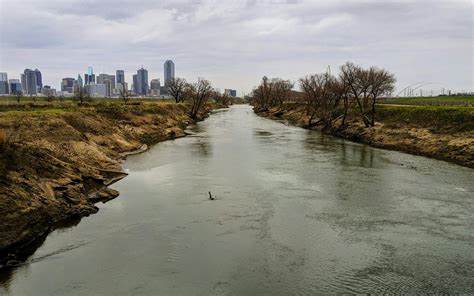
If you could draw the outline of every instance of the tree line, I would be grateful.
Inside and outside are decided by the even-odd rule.
[[[366,127],[375,126],[376,101],[382,97],[389,94],[393,91],[396,80],[394,74],[375,66],[366,68],[348,62],[339,68],[338,76],[328,72],[309,75],[298,80],[299,92],[293,90],[294,84],[288,80],[284,80],[279,78],[271,79],[264,77],[259,85],[252,91],[251,100],[256,112],[264,112],[273,107],[281,107],[283,103],[290,101],[301,102],[309,119],[307,123],[308,127],[320,125],[325,129],[337,128],[342,130],[347,126],[348,114],[356,114]]]

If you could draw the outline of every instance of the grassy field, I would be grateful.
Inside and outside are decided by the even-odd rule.
[[[5,97],[0,97],[0,112],[5,111],[31,111],[50,110],[54,109],[59,110],[69,110],[77,108],[78,105],[74,98],[57,98],[50,100],[44,97],[21,97],[19,105],[15,97]],[[123,100],[116,98],[93,98],[86,101],[83,107],[91,107],[95,106],[115,104],[119,105],[124,104]],[[151,98],[130,98],[127,104],[131,105],[160,102],[161,103],[174,103],[175,101],[171,99]]]
[[[474,131],[474,107],[452,106],[441,105],[437,106],[429,106],[409,105],[405,106],[401,104],[397,105],[384,105],[382,104],[377,107],[376,116],[377,121],[381,121],[385,124],[392,126],[402,126],[406,125],[411,126],[417,126],[429,128],[434,132],[459,132]]]
[[[403,97],[384,99],[380,101],[380,104],[407,105],[430,106],[474,106],[474,96],[438,96],[436,97]]]

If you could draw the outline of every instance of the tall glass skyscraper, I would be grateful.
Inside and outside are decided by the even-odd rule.
[[[91,84],[95,84],[95,75],[93,73],[93,69],[92,67],[88,67],[87,73],[84,76],[84,84],[87,85]]]
[[[124,70],[116,70],[116,83],[119,84],[119,83],[122,84],[125,82]]]
[[[171,60],[167,60],[164,64],[164,81],[165,85],[170,80],[175,78],[175,66],[173,61]]]
[[[136,89],[137,95],[143,95],[143,96],[147,95],[148,91],[148,71],[142,67],[142,68],[137,71],[137,79],[136,83],[137,85]]]
[[[25,84],[24,89],[26,94],[31,95],[36,95],[37,93],[37,85],[38,87],[37,80],[37,76],[36,71],[29,69],[25,69],[24,72],[24,76]]]
[[[8,80],[8,76],[6,72],[0,72],[0,94],[8,94],[10,93],[9,88]]]
[[[37,92],[40,93],[43,87],[42,79],[42,75],[40,71],[41,70],[35,69],[36,79]]]

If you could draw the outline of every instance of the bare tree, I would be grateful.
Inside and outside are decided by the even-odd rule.
[[[383,69],[380,69],[376,67],[371,67],[368,71],[368,82],[370,86],[368,90],[369,94],[368,96],[370,99],[370,110],[369,114],[370,120],[370,125],[373,126],[375,125],[375,108],[377,99],[384,95],[391,93],[394,89],[396,80],[394,75]]]
[[[258,87],[253,90],[252,95],[252,102],[255,108],[256,113],[257,112],[261,112],[266,111],[271,107],[272,103],[272,93],[273,83],[265,76],[264,76],[261,83]]]
[[[202,79],[198,83],[192,84],[188,84],[185,91],[191,100],[192,106],[191,105],[190,117],[193,119],[197,119],[199,113],[205,106],[208,100],[212,97],[213,91],[211,84],[208,80]]]
[[[226,107],[227,107],[231,104],[232,100],[232,99],[228,94],[224,92],[225,93],[220,93],[217,91],[215,91],[213,95],[215,101],[220,104]]]
[[[165,86],[167,91],[169,95],[175,99],[176,103],[184,101],[185,97],[184,96],[187,84],[186,80],[182,78],[173,78],[165,83]]]
[[[52,102],[53,101],[55,97],[53,93],[52,92],[48,92],[46,98],[46,99],[48,102]]]
[[[358,112],[361,117],[364,124],[367,127],[375,125],[375,110],[376,100],[382,95],[392,91],[394,88],[395,79],[394,75],[383,69],[379,69],[374,66],[367,70],[348,62],[341,67],[341,72],[340,77],[346,89],[346,96],[348,99],[352,98],[356,103],[358,108]]]
[[[284,102],[289,100],[291,96],[294,85],[291,81],[287,80],[284,80],[280,78],[274,78],[271,82],[272,85],[271,90],[272,103],[277,104],[281,107]]]
[[[22,97],[23,96],[22,91],[15,91],[14,94],[15,98],[17,102],[17,104],[20,104],[20,101]]]
[[[86,100],[90,100],[90,96],[89,91],[85,88],[87,87],[79,86],[78,86],[74,95],[76,100],[77,100],[79,105],[83,105]]]
[[[129,91],[127,89],[123,83],[122,86],[119,90],[119,95],[120,97],[123,101],[125,105],[127,104],[130,99]]]
[[[306,103],[307,115],[309,116],[308,127],[310,127],[316,124],[323,124],[324,128],[328,128],[332,126],[335,119],[339,118],[340,112],[339,106],[341,99],[338,90],[339,86],[336,78],[328,73],[322,73],[308,76],[304,78],[300,79],[300,88],[304,95]],[[313,124],[313,121],[316,117],[320,120]]]

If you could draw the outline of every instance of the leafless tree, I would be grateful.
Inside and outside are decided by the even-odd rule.
[[[46,98],[46,99],[48,102],[52,102],[53,101],[55,97],[53,93],[52,92],[48,92]]]
[[[334,121],[339,117],[340,113],[339,105],[341,101],[340,93],[338,92],[339,86],[337,79],[328,73],[322,73],[308,76],[304,78],[300,79],[300,88],[304,95],[306,103],[307,113],[309,117],[308,124],[308,128],[316,124],[323,124],[324,128],[328,128],[332,126]],[[318,122],[313,124],[313,119],[319,118]]]
[[[74,96],[77,101],[79,105],[83,105],[86,100],[90,100],[90,95],[86,87],[80,86],[78,86],[74,95]]]
[[[357,105],[359,115],[360,115],[365,126],[367,127],[375,125],[375,110],[376,100],[382,95],[392,91],[394,88],[395,79],[394,75],[383,69],[379,69],[374,66],[367,70],[348,62],[344,65],[341,68],[340,78],[346,90],[346,95],[347,100],[353,99]]]
[[[176,103],[181,102],[185,100],[184,96],[187,85],[187,83],[185,79],[181,78],[173,78],[165,83],[165,86],[167,91],[169,95],[175,99]]]
[[[394,89],[396,80],[394,74],[390,73],[384,69],[380,69],[376,67],[371,67],[368,71],[367,78],[370,86],[368,89],[370,101],[370,109],[369,113],[370,121],[370,125],[373,126],[375,125],[375,111],[376,101],[383,95],[390,94]]]
[[[273,83],[265,76],[264,76],[261,83],[258,87],[253,90],[252,95],[252,102],[257,112],[261,112],[266,111],[271,107],[272,103],[272,93]]]
[[[129,92],[123,83],[121,87],[119,90],[119,95],[122,100],[126,106],[129,100],[130,100],[130,96]]]
[[[291,81],[287,80],[284,80],[280,78],[274,78],[271,82],[272,86],[271,89],[271,94],[272,100],[274,104],[278,104],[281,107],[284,102],[289,100],[291,96],[294,85]]]
[[[226,93],[221,93],[217,91],[215,91],[213,95],[214,100],[218,103],[226,107],[228,107],[232,102],[232,98]]]
[[[199,112],[201,112],[208,100],[211,98],[214,91],[209,81],[204,79],[198,81],[200,82],[193,84],[187,84],[185,91],[187,95],[191,100],[192,105],[191,106],[190,117],[193,119],[197,119]]]
[[[15,98],[17,102],[17,104],[20,104],[21,99],[23,95],[22,92],[23,91],[15,91],[14,94]]]

